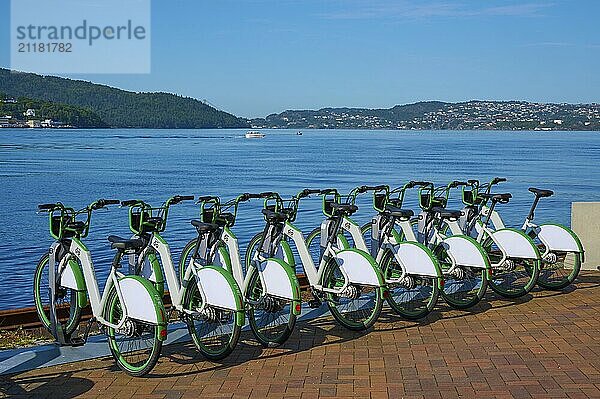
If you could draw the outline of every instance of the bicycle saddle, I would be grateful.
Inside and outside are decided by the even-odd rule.
[[[279,212],[274,211],[269,209],[262,209],[262,212],[268,222],[278,223],[287,220],[287,216],[285,213]]]
[[[414,216],[414,212],[412,210],[406,209],[402,209],[391,205],[387,205],[385,209],[387,214],[396,217],[403,219],[407,219],[413,216]]]
[[[344,213],[349,216],[356,212],[358,210],[358,206],[351,204],[341,203],[337,203],[333,202],[332,204],[331,202],[331,206],[334,211],[338,211],[342,213]]]
[[[538,197],[549,197],[553,195],[555,193],[551,190],[547,190],[534,188],[535,187],[530,187],[528,190],[533,193]]]
[[[138,249],[142,248],[144,244],[143,240],[139,239],[126,239],[113,235],[108,236],[108,241],[111,242],[111,248],[116,249],[128,250],[133,249]]]
[[[219,226],[217,224],[201,222],[203,221],[195,219],[190,222],[194,227],[195,227],[198,232],[198,233],[202,233],[213,232],[217,230],[218,230]]]
[[[440,218],[445,219],[458,219],[462,215],[462,211],[458,210],[448,210],[444,208],[438,207],[433,207],[432,209]]]

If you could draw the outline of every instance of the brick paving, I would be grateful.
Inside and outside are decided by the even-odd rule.
[[[489,292],[484,301],[471,311],[451,310],[442,304],[425,320],[418,322],[402,321],[386,309],[373,330],[365,334],[348,332],[335,324],[330,317],[301,323],[287,344],[281,348],[263,349],[256,344],[250,335],[245,336],[232,355],[221,363],[207,362],[197,355],[191,343],[167,346],[159,363],[148,378],[132,378],[116,369],[111,359],[94,360],[41,369],[8,377],[0,377],[0,396],[65,398],[75,397],[220,398],[287,398],[343,397],[380,398],[600,398],[600,273],[587,272],[582,274],[574,286],[561,292],[537,291],[519,300],[507,301]]]

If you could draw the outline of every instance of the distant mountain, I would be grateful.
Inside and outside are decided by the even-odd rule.
[[[309,128],[332,129],[406,129],[429,130],[447,129],[464,130],[600,130],[600,104],[553,104],[512,101],[475,101],[452,103],[430,101],[403,105],[397,105],[388,109],[346,108],[324,108],[317,110],[288,110],[281,113],[251,120],[252,126],[256,128],[283,128],[304,129]]]
[[[155,93],[132,92],[84,81],[51,76],[45,76],[29,73],[19,73],[0,68],[0,92],[11,97],[24,97],[65,104],[88,109],[99,116],[103,124],[117,128],[241,128],[250,126],[247,120],[216,109],[198,100],[173,94],[159,92]]]

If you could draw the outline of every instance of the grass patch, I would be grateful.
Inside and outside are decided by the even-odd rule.
[[[20,328],[16,330],[0,330],[0,349],[10,349],[31,346],[36,345],[40,343],[48,341],[48,337],[42,334]]]

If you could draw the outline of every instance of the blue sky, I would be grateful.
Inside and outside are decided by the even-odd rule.
[[[77,78],[136,91],[166,91],[207,100],[221,109],[246,117],[262,116],[287,109],[313,109],[327,106],[384,107],[424,100],[461,101],[473,99],[524,100],[551,102],[600,102],[600,1],[492,1],[314,0],[256,0],[240,1],[154,0],[152,4],[152,73],[145,75],[68,75]],[[9,29],[0,28],[0,66],[9,67]],[[0,0],[0,26],[9,27],[9,1]]]

